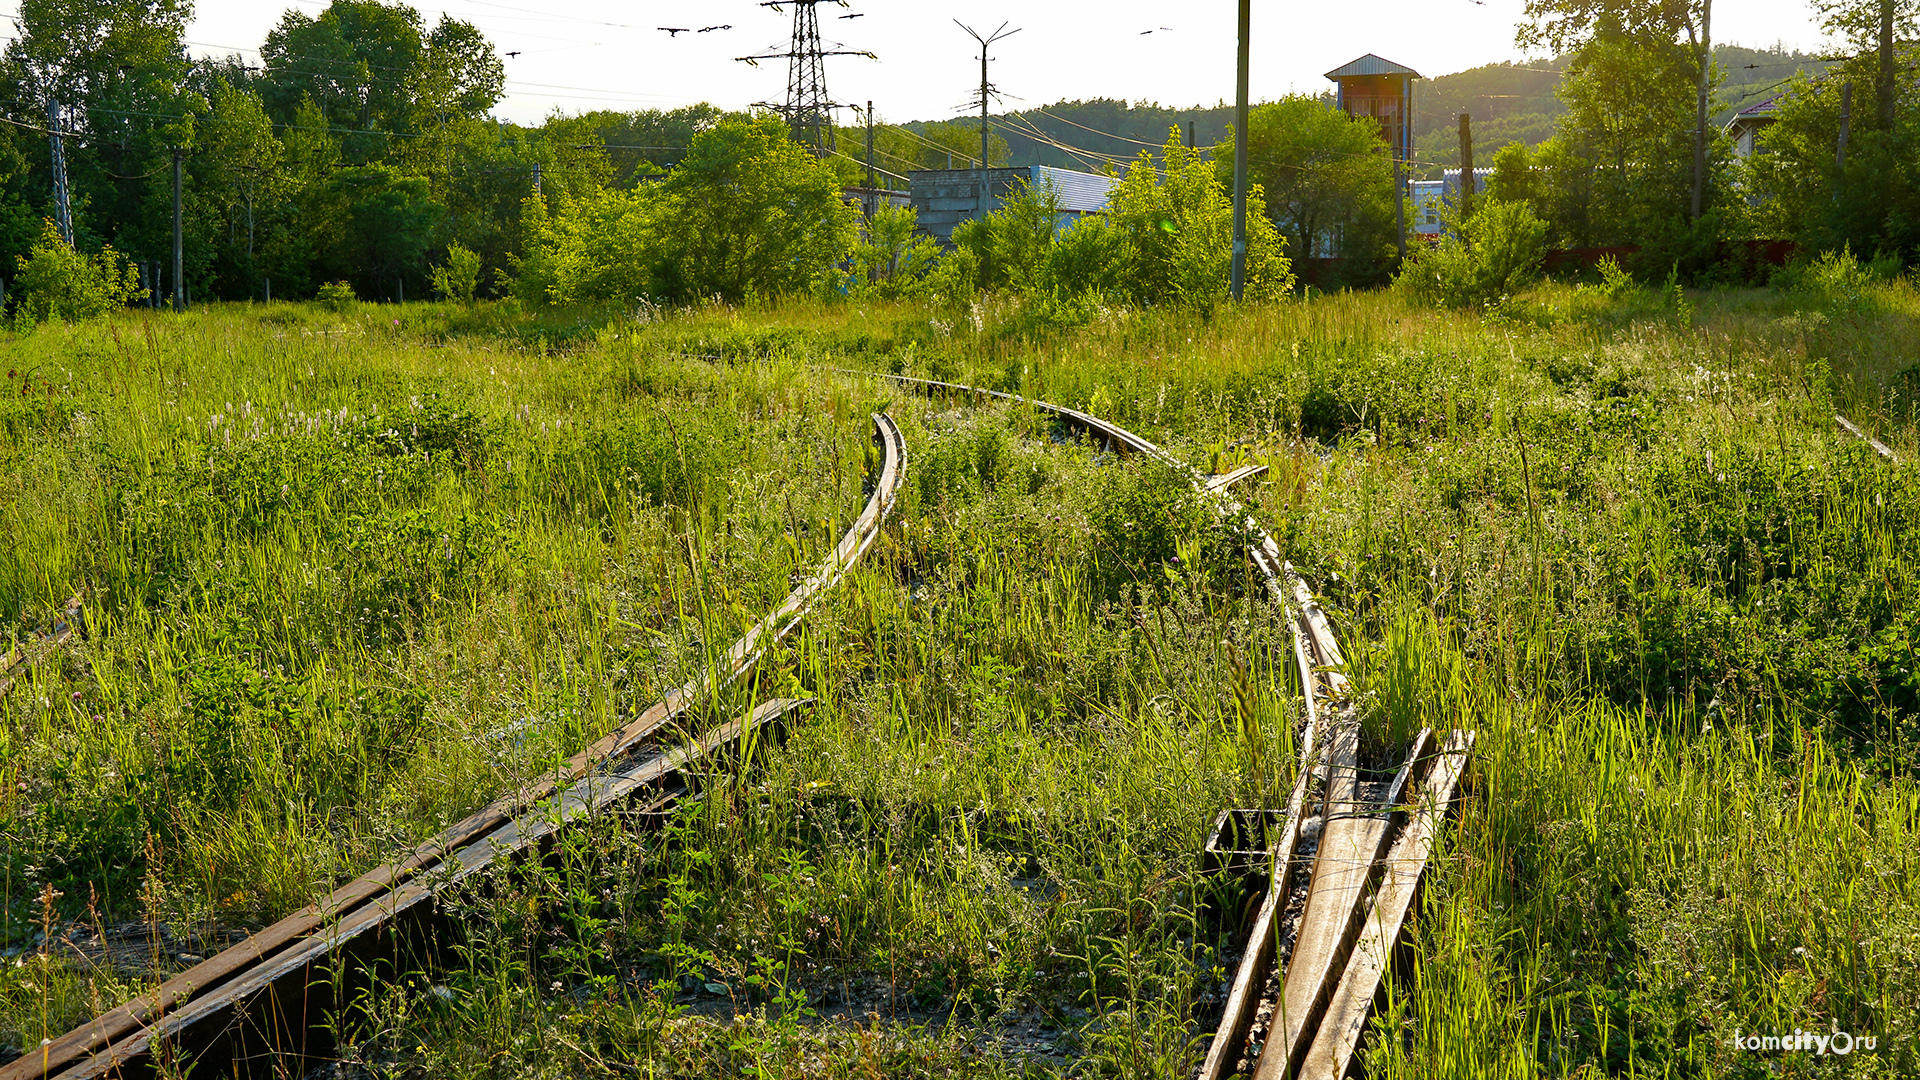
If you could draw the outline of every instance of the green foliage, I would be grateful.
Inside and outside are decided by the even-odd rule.
[[[1025,293],[1043,290],[1052,283],[1045,279],[1048,260],[1062,221],[1057,192],[1049,184],[1036,187],[1023,181],[986,217],[969,219],[953,229],[953,267],[942,275],[960,285],[963,292],[1004,289]]]
[[[456,241],[449,244],[446,264],[432,269],[431,278],[434,289],[443,296],[461,303],[472,303],[480,276],[480,256]]]
[[[346,311],[356,303],[358,298],[350,283],[343,280],[323,283],[317,291],[316,300],[319,305],[328,310],[337,313]]]
[[[1895,307],[1886,285],[1898,279],[1901,273],[1900,258],[1890,254],[1868,261],[1856,258],[1849,246],[1843,244],[1840,250],[1824,252],[1807,261],[1792,264],[1775,273],[1772,283],[1775,287],[1797,294],[1804,301],[1831,315],[1858,315]]]
[[[1887,254],[1910,266],[1920,257],[1920,96],[1920,74],[1910,62],[1897,64],[1894,124],[1884,128],[1874,114],[1874,85],[1877,79],[1877,53],[1867,53],[1842,63],[1825,79],[1797,76],[1781,94],[1776,121],[1760,134],[1762,152],[1747,160],[1742,180],[1749,192],[1762,201],[1753,213],[1756,235],[1794,239],[1807,250]],[[1844,171],[1836,163],[1841,82],[1853,83],[1853,109]]]
[[[1359,284],[1381,279],[1395,254],[1395,219],[1392,163],[1380,141],[1378,123],[1370,117],[1353,117],[1314,98],[1296,94],[1250,111],[1249,176],[1261,186],[1267,210],[1287,240],[1287,249],[1294,258],[1339,257],[1348,260],[1348,279]],[[1231,183],[1235,135],[1232,131],[1213,151],[1213,160],[1223,183]]]
[[[1144,150],[1114,190],[1108,210],[1115,227],[1127,235],[1130,249],[1124,288],[1128,298],[1140,304],[1179,304],[1207,313],[1228,296],[1232,233],[1232,195],[1211,161],[1183,145],[1178,132],[1172,132],[1162,150],[1159,168]],[[1267,213],[1263,190],[1254,184],[1247,193],[1247,240],[1245,297],[1257,300],[1283,296],[1292,289],[1295,281],[1283,239]]]
[[[51,220],[44,222],[40,238],[29,256],[19,257],[14,284],[16,324],[24,326],[51,320],[74,322],[99,317],[146,294],[138,287],[138,271],[109,245],[90,257],[67,244]]]
[[[1444,306],[1461,307],[1485,304],[1514,294],[1537,277],[1545,252],[1546,226],[1525,203],[1485,199],[1462,221],[1450,212],[1447,232],[1435,247],[1416,256],[1396,279],[1396,286],[1423,300]]]
[[[931,237],[916,236],[917,216],[911,207],[884,205],[875,208],[874,216],[864,224],[862,238],[852,255],[853,292],[885,299],[894,299],[916,295],[923,290],[925,280],[939,258],[939,246]]]
[[[1078,298],[1107,297],[1144,306],[1177,306],[1210,313],[1228,294],[1231,253],[1231,199],[1209,160],[1183,146],[1177,134],[1169,139],[1159,163],[1144,151],[1113,188],[1106,213],[1084,216],[1062,232],[1056,194],[1049,188],[1022,185],[985,218],[964,222],[954,230],[954,250],[935,273],[933,288],[950,299],[971,297],[977,290],[1005,290],[1032,297],[1072,324],[1083,321],[1068,310],[1083,307]],[[1249,199],[1246,297],[1266,300],[1289,292],[1295,282],[1285,242],[1266,215],[1259,189]]]
[[[1627,296],[1637,289],[1638,285],[1633,276],[1620,266],[1617,260],[1611,254],[1601,258],[1597,265],[1600,281],[1595,289],[1607,301],[1617,301]]]
[[[671,215],[667,223],[686,296],[717,295],[733,301],[752,295],[772,296],[800,290],[849,254],[855,245],[857,211],[841,199],[840,186],[831,168],[792,140],[778,118],[729,119],[696,136],[686,155],[661,186]]]
[[[550,217],[539,200],[528,200],[522,224],[526,255],[517,260],[516,296],[553,304],[648,298],[677,302],[712,296],[732,300],[804,291],[852,253],[857,237],[855,210],[843,202],[832,170],[793,141],[779,122],[763,119],[727,119],[694,137],[687,155],[665,181],[628,191],[598,189],[560,200]]]
[[[344,1069],[446,1075],[1187,1075],[1237,940],[1199,917],[1213,887],[1193,857],[1219,808],[1284,806],[1298,734],[1287,628],[1246,566],[1243,536],[1176,466],[1108,453],[1029,407],[914,391],[837,369],[882,364],[1085,406],[1206,467],[1269,466],[1233,494],[1325,601],[1369,722],[1369,749],[1388,763],[1417,725],[1477,730],[1472,783],[1423,882],[1428,895],[1368,1075],[1399,1078],[1515,1073],[1737,1075],[1754,1062],[1724,1049],[1733,1024],[1878,1033],[1878,1073],[1910,1076],[1920,987],[1915,679],[1920,508],[1910,423],[1866,407],[1920,348],[1920,304],[1907,281],[1859,281],[1878,306],[1840,315],[1800,292],[1696,292],[1701,333],[1590,288],[1541,282],[1513,305],[1618,309],[1636,318],[1571,326],[1417,308],[1389,291],[1199,312],[1175,305],[1123,311],[1040,341],[957,334],[952,309],[876,298],[606,313],[419,305],[389,332],[391,308],[332,317],[294,305],[213,307],[184,322],[131,311],[14,340],[0,431],[0,604],[16,636],[44,630],[76,582],[88,585],[88,634],[0,699],[0,940],[0,1046],[22,1052],[138,989],[127,971],[63,958],[62,922],[157,923],[180,950],[300,908],[628,721],[698,671],[823,559],[866,497],[872,410],[901,423],[912,463],[887,528],[856,569],[756,671],[688,719],[717,721],[778,693],[818,699],[790,732],[688,777],[698,792],[654,832],[614,813],[559,830],[545,859],[510,861],[437,898],[464,932],[418,981],[369,971],[336,1014]],[[1833,430],[1831,398],[1852,394],[1846,409],[1903,451],[1890,463]],[[989,294],[970,312],[989,324],[1029,298]],[[166,378],[124,377],[156,356]]]

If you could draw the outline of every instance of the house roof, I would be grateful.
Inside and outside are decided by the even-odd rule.
[[[1329,80],[1337,80],[1345,77],[1356,76],[1403,75],[1415,78],[1423,78],[1418,72],[1370,53],[1325,74]]]
[[[1762,100],[1738,111],[1735,115],[1735,119],[1767,118],[1772,120],[1778,111],[1780,103],[1780,96],[1776,95]]]

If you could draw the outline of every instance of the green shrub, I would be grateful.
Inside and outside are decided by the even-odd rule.
[[[430,277],[434,290],[442,296],[463,303],[473,302],[480,275],[481,261],[479,255],[456,241],[449,244],[446,264],[432,269]]]
[[[19,257],[16,283],[19,299],[14,318],[23,326],[54,319],[75,322],[97,317],[146,294],[137,284],[137,270],[109,245],[90,257],[76,250],[62,238],[52,221],[44,222],[40,238],[28,256]]]
[[[1546,226],[1525,203],[1487,200],[1462,222],[1449,213],[1448,230],[1438,246],[1411,262],[1396,279],[1396,284],[1419,298],[1447,307],[1464,307],[1487,303],[1512,294],[1536,278],[1545,253]]]
[[[1824,252],[1808,262],[1799,262],[1782,268],[1773,275],[1769,283],[1783,291],[1796,295],[1833,314],[1857,314],[1879,309],[1878,289],[1901,274],[1898,258],[1884,255],[1864,262],[1853,255],[1849,246],[1844,245],[1840,250]]]
[[[924,281],[940,254],[937,243],[929,237],[916,236],[917,216],[911,207],[880,206],[865,224],[865,236],[853,253],[853,291],[886,299],[902,298],[919,294],[924,289]]]
[[[1628,295],[1638,288],[1637,282],[1629,272],[1622,268],[1614,256],[1608,255],[1600,260],[1597,267],[1601,280],[1595,290],[1608,301],[1614,301]]]
[[[344,312],[357,301],[357,297],[351,285],[343,280],[321,284],[316,296],[316,302],[329,311]]]

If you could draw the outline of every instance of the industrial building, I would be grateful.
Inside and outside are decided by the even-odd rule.
[[[1457,199],[1461,190],[1460,169],[1456,167],[1443,170],[1443,180],[1414,180],[1408,185],[1413,217],[1408,231],[1423,239],[1436,240],[1445,232],[1442,220],[1444,207]],[[1484,193],[1493,168],[1474,168],[1474,183],[1473,192],[1476,196]]]
[[[1105,211],[1116,177],[1037,165],[988,169],[949,169],[914,171],[908,174],[910,203],[916,213],[919,231],[938,240],[943,246],[950,245],[953,231],[959,224],[992,212],[1024,184],[1039,188],[1051,186],[1058,200],[1057,228],[1064,229],[1085,215]],[[983,205],[980,191],[983,174],[987,182],[988,196]]]

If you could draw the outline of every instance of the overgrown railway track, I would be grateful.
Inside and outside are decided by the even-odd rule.
[[[364,874],[311,905],[58,1038],[27,1048],[22,1058],[0,1068],[0,1080],[81,1080],[159,1076],[210,1063],[222,1075],[296,1075],[332,1048],[330,1022],[339,1005],[328,965],[366,970],[380,960],[402,961],[430,947],[437,928],[432,898],[501,861],[540,856],[563,828],[596,812],[636,803],[644,810],[666,810],[688,789],[691,767],[807,703],[789,699],[772,700],[702,735],[675,742],[676,724],[696,707],[744,676],[854,564],[871,545],[896,502],[905,467],[905,442],[892,418],[877,413],[872,418],[881,455],[865,507],[823,563],[730,648],[718,664],[588,747],[543,780],[502,797],[433,838],[408,856]]]
[[[541,781],[498,799],[406,856],[367,874],[154,989],[0,1068],[0,1080],[152,1077],[194,1062],[238,1075],[296,1075],[332,1050],[330,1023],[341,987],[328,972],[424,959],[437,934],[434,896],[504,860],[538,857],[568,825],[618,806],[664,811],[687,791],[693,766],[808,704],[791,698],[770,701],[700,736],[672,742],[676,722],[749,670],[867,550],[894,504],[904,473],[905,443],[890,417],[873,415],[882,454],[866,506],[826,561],[732,647],[714,670],[682,686]],[[1274,839],[1263,837],[1250,863],[1260,901],[1239,933],[1241,955],[1198,1078],[1210,1080],[1248,1071],[1262,1080],[1351,1075],[1365,1029],[1413,910],[1422,873],[1462,778],[1473,734],[1456,730],[1442,740],[1423,730],[1390,781],[1368,781],[1361,769],[1359,719],[1339,646],[1323,611],[1268,534],[1227,494],[1232,485],[1264,470],[1254,465],[1220,476],[1203,476],[1157,445],[1108,420],[1064,406],[947,382],[851,370],[930,393],[1004,401],[1048,411],[1114,453],[1143,455],[1182,471],[1224,516],[1246,521],[1249,559],[1290,630],[1304,714],[1294,781]]]
[[[1434,732],[1420,731],[1390,781],[1368,783],[1361,769],[1360,718],[1345,672],[1346,660],[1319,604],[1264,530],[1249,518],[1249,555],[1290,627],[1304,713],[1294,785],[1281,820],[1279,839],[1264,851],[1264,896],[1244,932],[1242,953],[1197,1080],[1217,1080],[1249,1071],[1258,1080],[1341,1080],[1357,1071],[1361,1042],[1415,908],[1418,888],[1442,825],[1460,789],[1475,735],[1453,730],[1436,749]],[[1204,477],[1158,446],[1109,421],[1078,410],[1013,394],[945,382],[881,374],[882,378],[932,393],[1002,400],[1050,412],[1114,452],[1149,456],[1188,474],[1199,491],[1219,498],[1223,516],[1244,513],[1224,495],[1233,483],[1258,473],[1259,466]],[[1303,833],[1318,824],[1314,851],[1302,852]],[[1235,811],[1229,810],[1216,823],[1216,840]],[[1250,1041],[1260,1027],[1266,1037]]]

